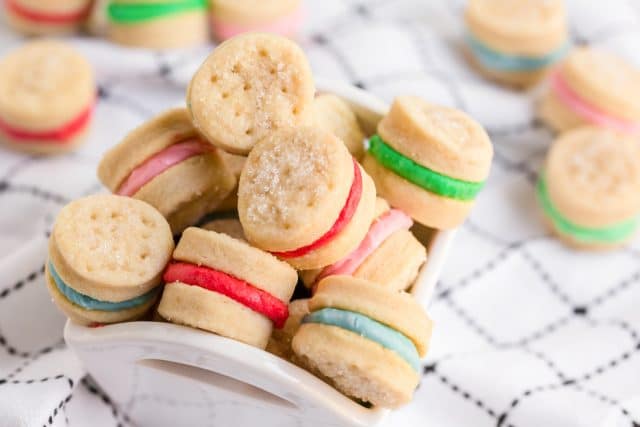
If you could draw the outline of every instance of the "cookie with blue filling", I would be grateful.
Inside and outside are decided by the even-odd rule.
[[[81,324],[105,324],[133,320],[141,317],[153,306],[159,295],[162,273],[170,258],[174,245],[171,231],[167,222],[161,214],[147,203],[135,199],[113,195],[93,195],[74,201],[63,208],[57,218],[49,242],[49,256],[46,266],[46,283],[54,302],[72,320]]]

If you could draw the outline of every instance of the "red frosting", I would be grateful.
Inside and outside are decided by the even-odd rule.
[[[35,142],[43,140],[52,141],[63,144],[86,126],[90,119],[95,105],[92,103],[71,121],[56,129],[45,131],[32,131],[13,127],[0,119],[0,132],[19,142]]]
[[[257,288],[242,280],[217,270],[188,263],[173,262],[166,269],[163,278],[167,284],[178,282],[199,287],[222,294],[244,305],[254,311],[270,319],[276,328],[282,328],[288,317],[288,305],[262,289]]]
[[[301,257],[327,244],[337,236],[349,223],[353,217],[356,211],[360,201],[362,193],[362,177],[360,168],[355,160],[353,160],[354,170],[354,178],[347,200],[336,221],[330,229],[322,236],[314,242],[304,247],[289,251],[283,252],[274,252],[273,254],[281,258],[294,258]]]
[[[60,14],[42,12],[26,8],[18,3],[14,0],[5,0],[7,9],[26,20],[48,24],[60,24],[73,23],[85,19],[88,15],[90,11],[91,3],[89,3],[89,6],[77,11],[65,13],[58,13]]]

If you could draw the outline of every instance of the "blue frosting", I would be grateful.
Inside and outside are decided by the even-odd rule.
[[[59,291],[71,302],[87,310],[114,311],[119,311],[140,306],[146,303],[154,297],[159,290],[156,288],[142,295],[129,300],[118,302],[113,302],[101,301],[80,293],[68,286],[60,277],[51,263],[49,263],[49,270],[54,281]]]
[[[302,323],[315,323],[329,325],[339,327],[355,333],[361,336],[377,343],[394,352],[404,359],[415,371],[420,372],[420,360],[418,352],[415,346],[411,340],[401,333],[369,317],[362,314],[350,311],[332,308],[325,308],[314,312],[304,317]]]
[[[568,42],[556,50],[543,56],[536,57],[512,55],[501,53],[492,49],[480,41],[470,34],[466,34],[466,40],[477,59],[487,68],[502,71],[530,71],[540,69],[556,62],[565,56],[569,48]]]

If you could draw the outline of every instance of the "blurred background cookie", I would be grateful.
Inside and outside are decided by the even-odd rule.
[[[71,150],[84,141],[90,126],[96,98],[96,88],[93,71],[86,59],[71,47],[59,41],[47,40],[39,40],[30,42],[11,52],[0,61],[0,142],[18,150],[41,154],[65,152]]]
[[[518,86],[528,86],[539,81],[556,61],[561,59],[567,51],[568,41],[565,5],[563,0],[470,0],[467,5],[465,16],[467,31],[466,39],[468,56],[473,64],[481,73],[498,82]]]
[[[549,88],[540,105],[539,115],[553,130],[564,131],[586,124],[609,128],[622,133],[640,135],[640,68],[612,53],[589,47],[581,47],[574,50],[551,76]]]
[[[355,114],[344,100],[332,94],[322,94],[314,98],[313,107],[314,121],[315,125],[331,132],[343,141],[352,155],[358,160],[361,160],[364,154],[364,142],[365,136],[358,122]]]
[[[582,127],[566,133],[553,143],[538,182],[537,190],[538,198],[547,220],[555,234],[572,246],[585,249],[607,249],[623,245],[636,234],[640,220],[640,147],[635,139],[608,130],[591,127]]]
[[[80,29],[89,15],[92,7],[92,0],[5,0],[4,5],[6,18],[10,26],[15,30],[26,35],[56,35],[72,33]]]

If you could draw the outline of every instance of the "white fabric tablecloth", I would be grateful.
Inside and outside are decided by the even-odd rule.
[[[533,183],[552,136],[534,117],[533,95],[501,89],[477,77],[466,65],[460,55],[462,0],[308,1],[309,15],[303,43],[316,75],[353,83],[389,101],[399,94],[417,94],[431,101],[464,109],[488,128],[495,145],[495,159],[491,177],[469,221],[461,229],[442,276],[431,311],[436,323],[430,360],[414,402],[391,416],[388,425],[425,426],[640,426],[640,245],[607,254],[571,253],[547,235],[536,208]],[[51,305],[43,280],[47,233],[58,210],[69,200],[101,190],[94,171],[101,154],[128,131],[153,115],[182,102],[187,80],[211,48],[169,53],[124,49],[96,39],[80,38],[71,40],[95,65],[100,91],[95,123],[88,142],[73,154],[50,158],[30,157],[0,149],[0,426],[129,426],[128,419],[91,380],[62,341],[63,316]],[[640,64],[640,3],[635,0],[570,0],[571,35],[576,43],[591,43],[617,51]],[[0,55],[23,41],[4,28],[0,32]]]

